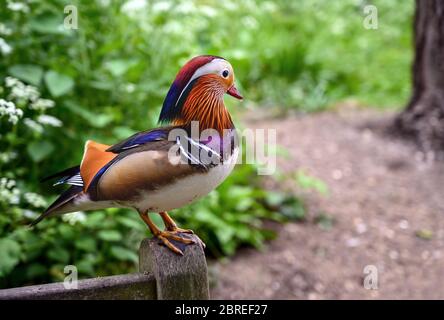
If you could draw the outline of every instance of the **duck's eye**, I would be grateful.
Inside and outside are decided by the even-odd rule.
[[[222,76],[225,78],[227,78],[229,74],[229,71],[228,70],[224,70],[222,73]]]

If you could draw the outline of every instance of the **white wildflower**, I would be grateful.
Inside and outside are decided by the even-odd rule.
[[[128,83],[125,87],[126,92],[131,93],[135,91],[136,87],[134,84],[130,83]]]
[[[12,29],[8,27],[3,23],[0,23],[0,34],[8,36],[12,34]]]
[[[0,179],[0,200],[1,202],[5,202],[9,204],[18,204],[20,201],[20,191],[17,187],[16,189],[16,184],[15,180],[9,179],[4,177]]]
[[[32,210],[25,209],[24,211],[23,209],[23,216],[29,219],[34,219],[38,217],[36,216],[40,215],[36,212]]]
[[[17,124],[17,123],[19,119],[16,115],[10,115],[9,118],[9,123],[10,121],[13,125]]]
[[[0,162],[3,163],[8,163],[13,160],[17,158],[18,155],[17,152],[13,151],[11,152],[6,152],[0,153]]]
[[[175,6],[175,10],[177,13],[184,14],[184,15],[191,14],[197,11],[196,7],[194,3],[190,1],[184,1],[186,2],[181,2],[179,5]]]
[[[24,85],[21,81],[13,77],[9,76],[5,78],[5,81],[6,87],[11,88],[15,86],[20,85],[20,82],[23,86]]]
[[[2,185],[9,189],[11,189],[15,187],[16,185],[16,181],[12,179],[2,178]]]
[[[267,1],[262,3],[262,8],[264,12],[273,12],[277,10],[277,5],[271,1]]]
[[[253,29],[258,29],[259,25],[258,21],[252,16],[245,16],[242,20],[243,23],[246,28]]]
[[[25,88],[26,95],[30,101],[36,101],[38,100],[40,96],[40,92],[38,91],[37,87],[29,85],[28,84]]]
[[[141,11],[143,9],[147,6],[147,1],[145,0],[130,0],[128,1],[122,5],[121,10],[124,13],[128,15],[131,15]]]
[[[77,223],[81,223],[85,221],[86,219],[86,215],[84,212],[80,211],[78,212],[74,212],[63,215],[62,219],[67,222],[73,225]]]
[[[55,106],[55,102],[51,100],[47,99],[40,98],[30,104],[29,108],[35,110],[44,111],[47,109],[52,108]]]
[[[12,48],[4,39],[0,37],[0,52],[5,56],[11,53],[12,52]]]
[[[199,8],[198,6],[198,11],[204,15],[210,18],[213,18],[217,15],[217,11],[213,8],[209,6],[200,6]]]
[[[172,5],[172,3],[165,1],[159,1],[161,2],[157,2],[152,5],[152,11],[155,13],[160,13],[164,12],[169,11]]]
[[[37,119],[38,122],[43,125],[47,125],[55,127],[61,127],[62,125],[62,121],[55,117],[48,115],[39,115]]]
[[[110,4],[110,0],[99,0],[99,4],[103,7],[108,7]]]
[[[24,198],[26,201],[28,203],[37,208],[46,207],[47,203],[45,199],[40,195],[36,193],[28,192],[24,194]]]
[[[221,2],[222,7],[228,11],[235,11],[239,9],[239,4],[237,2],[233,1],[226,1],[228,0]]]
[[[17,108],[15,104],[13,102],[4,100],[5,99],[0,99],[0,118],[4,116],[8,116],[8,121],[15,125],[18,121],[23,115],[23,111],[21,109]]]
[[[30,85],[26,85],[22,82],[16,79],[11,77],[7,77],[6,80],[6,86],[10,88],[11,90],[10,94],[9,94],[8,98],[12,100],[28,100],[33,102],[38,100],[40,96],[40,94],[38,90],[35,86]]]
[[[29,12],[29,6],[25,3],[21,2],[17,2],[9,0],[8,1],[7,8],[11,10],[12,11],[27,13]]]
[[[35,132],[39,133],[43,133],[44,129],[42,125],[32,119],[28,118],[25,118],[23,121],[24,124],[28,127]]]
[[[183,34],[183,28],[182,24],[177,21],[174,21],[174,20],[165,24],[164,29],[164,30],[167,34],[176,35]]]

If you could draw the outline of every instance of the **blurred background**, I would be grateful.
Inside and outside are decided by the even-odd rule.
[[[6,0],[0,3],[0,288],[63,280],[64,265],[76,264],[81,278],[136,272],[139,242],[150,233],[135,212],[121,209],[70,214],[46,220],[31,231],[26,225],[38,216],[63,188],[38,183],[42,177],[77,164],[82,155],[84,142],[89,139],[111,144],[136,132],[155,126],[163,99],[179,68],[191,57],[202,54],[221,55],[231,62],[236,72],[238,87],[246,99],[241,103],[227,97],[226,102],[239,128],[278,128],[279,169],[273,177],[258,177],[255,165],[239,165],[226,182],[204,199],[172,214],[183,227],[192,229],[206,242],[214,298],[292,298],[395,297],[410,272],[417,274],[428,260],[441,257],[442,235],[437,235],[434,209],[427,206],[435,200],[421,197],[417,183],[422,170],[410,168],[404,159],[416,159],[410,147],[377,135],[377,123],[382,123],[406,105],[411,92],[412,34],[413,1],[378,0],[218,1],[214,0],[172,1],[135,0],[123,1]],[[380,290],[367,290],[362,286],[363,267],[375,264],[381,272]],[[430,269],[428,281],[420,278],[408,287],[409,297],[427,296],[422,289],[434,286]],[[65,5],[75,5],[78,11],[78,29],[68,29],[63,26]],[[378,11],[377,29],[363,27],[366,5],[375,5]],[[402,267],[408,260],[416,267]]]

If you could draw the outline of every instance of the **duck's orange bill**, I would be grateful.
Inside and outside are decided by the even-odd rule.
[[[227,95],[228,94],[240,100],[244,99],[243,98],[239,91],[238,90],[235,86],[236,85],[232,85],[227,91]]]

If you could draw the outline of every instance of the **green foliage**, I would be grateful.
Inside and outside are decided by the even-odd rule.
[[[375,31],[362,28],[364,0],[332,1],[311,0],[291,1],[232,0],[156,1],[71,1],[63,0],[31,1],[0,1],[0,287],[59,280],[63,278],[63,265],[70,263],[77,265],[81,277],[129,272],[135,269],[137,247],[148,232],[136,213],[124,209],[72,214],[42,222],[34,231],[25,226],[41,212],[59,190],[38,183],[41,177],[79,163],[86,139],[93,139],[105,143],[113,143],[138,131],[155,126],[161,103],[177,70],[191,56],[208,53],[224,56],[231,61],[236,71],[238,84],[249,102],[308,111],[318,110],[338,101],[351,97],[365,104],[384,106],[401,105],[407,97],[410,54],[412,1],[400,4],[396,1],[370,1],[378,7],[380,27]],[[194,229],[206,242],[211,253],[216,256],[233,254],[240,245],[259,246],[274,235],[263,227],[263,220],[303,219],[305,211],[298,199],[277,192],[265,193],[253,167],[242,166],[216,191],[206,198],[172,214],[185,227]],[[63,7],[68,4],[78,5],[78,30],[65,29]],[[321,192],[325,188],[317,181],[299,173],[299,182]]]
[[[3,257],[0,261],[0,286],[5,287],[21,285],[25,283],[59,281],[64,279],[63,269],[66,264],[76,264],[80,277],[91,277],[122,273],[136,270],[138,259],[137,253],[140,242],[147,234],[147,229],[136,213],[131,211],[110,209],[106,212],[100,211],[85,214],[81,212],[66,215],[61,218],[48,219],[40,224],[34,229],[29,229],[23,224],[27,219],[23,219],[23,212],[15,209],[12,216],[0,225],[3,237],[0,241],[0,251]],[[33,218],[34,214],[25,211],[24,215],[29,215]]]
[[[11,66],[8,70],[8,73],[12,76],[22,80],[30,84],[37,86],[40,84],[41,79],[43,75],[43,70],[40,66],[34,65],[22,65],[19,64]]]
[[[52,71],[48,71],[45,75],[45,83],[50,93],[53,97],[58,97],[63,95],[67,93],[71,90],[74,85],[74,80],[70,77],[51,70]]]
[[[315,218],[315,222],[321,229],[326,230],[330,230],[334,225],[336,221],[335,220],[333,217],[325,213],[321,213]]]
[[[6,238],[4,239],[0,239],[0,251],[2,254],[2,262],[0,265],[0,277],[4,277],[12,271],[14,266],[18,264],[20,255],[20,247],[18,243],[10,239]]]
[[[325,182],[315,177],[308,174],[301,169],[296,172],[295,177],[298,186],[302,188],[303,189],[312,190],[316,191],[322,195],[327,195],[328,193],[328,187]]]

